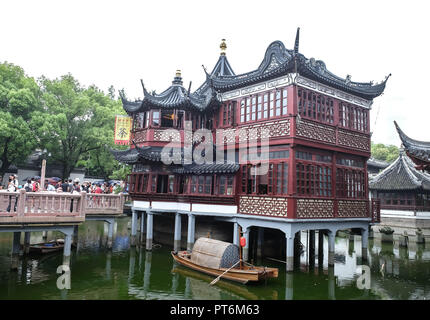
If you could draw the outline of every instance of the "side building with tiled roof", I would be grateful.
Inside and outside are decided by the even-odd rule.
[[[430,211],[430,174],[416,169],[415,164],[402,148],[397,159],[390,165],[375,177],[369,184],[369,188],[373,198],[377,198],[381,200],[381,204],[382,214],[385,210],[422,212]]]

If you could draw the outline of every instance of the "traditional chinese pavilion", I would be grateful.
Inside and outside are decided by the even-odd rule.
[[[352,228],[361,229],[363,234],[363,249],[367,248],[367,233],[370,224],[378,221],[378,206],[368,199],[368,180],[366,162],[370,156],[370,127],[369,112],[374,99],[383,93],[388,77],[380,83],[352,81],[351,76],[343,78],[329,71],[323,61],[305,57],[299,50],[299,29],[293,50],[287,49],[281,41],[274,41],[269,45],[259,66],[248,73],[235,74],[227,58],[225,40],[221,45],[221,54],[212,71],[206,74],[206,80],[194,92],[184,86],[179,69],[169,88],[159,94],[148,92],[143,84],[143,100],[129,101],[122,97],[124,109],[133,120],[130,149],[125,151],[112,151],[118,161],[134,165],[129,180],[129,192],[133,200],[133,217],[132,236],[136,231],[137,218],[140,214],[147,229],[147,250],[152,248],[153,215],[161,213],[175,214],[175,248],[179,245],[181,230],[181,216],[188,216],[188,249],[192,249],[196,216],[210,216],[233,223],[234,242],[238,243],[237,227],[241,226],[247,239],[250,227],[279,229],[285,233],[286,241],[287,271],[292,269],[293,239],[296,233],[303,230],[318,231],[329,236],[329,264],[333,264],[335,235],[337,230]],[[268,166],[265,174],[256,174],[263,165]],[[212,139],[216,143],[215,147],[204,143]],[[222,132],[222,138],[217,140],[217,132]],[[263,140],[268,142],[268,149],[264,146]]]
[[[414,215],[420,215],[430,211],[430,143],[413,140],[406,135],[395,121],[395,125],[402,143],[402,147],[398,158],[389,166],[374,178],[370,184],[370,188],[373,198],[377,198],[381,200],[381,208],[385,214],[396,214],[405,215],[409,212]]]

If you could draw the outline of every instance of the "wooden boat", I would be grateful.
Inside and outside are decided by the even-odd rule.
[[[217,286],[222,289],[226,290],[240,297],[250,300],[259,300],[258,296],[248,290],[246,286],[243,286],[234,282],[221,280],[221,281],[217,282]],[[189,277],[195,279],[199,281],[203,281],[206,283],[210,283],[213,279],[213,277],[180,265],[179,265],[172,269],[172,272],[180,274],[185,277]]]
[[[252,265],[241,261],[240,249],[235,245],[225,242],[208,238],[199,238],[195,243],[192,252],[182,251],[176,253],[172,251],[172,256],[175,261],[182,265],[209,275],[218,277],[219,275],[223,279],[234,281],[244,284],[251,282],[256,282],[267,279],[278,277],[278,269]]]
[[[36,244],[32,244],[31,243],[29,252],[33,254],[46,254],[55,252],[63,250],[64,246],[64,239],[55,239],[57,240],[52,240],[48,242],[40,243]],[[75,246],[77,245],[72,243],[72,247],[77,247]]]

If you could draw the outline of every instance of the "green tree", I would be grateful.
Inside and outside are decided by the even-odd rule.
[[[11,164],[19,164],[25,161],[30,154],[35,150],[39,143],[38,137],[36,132],[37,126],[46,121],[37,117],[42,110],[41,99],[41,92],[36,82],[33,78],[26,76],[23,69],[8,62],[0,63],[0,177],[2,177]]]
[[[52,160],[63,165],[63,178],[67,178],[75,167],[79,164],[91,166],[96,166],[95,162],[99,162],[100,166],[107,172],[113,169],[108,164],[105,146],[113,145],[114,133],[114,123],[115,115],[124,113],[119,100],[113,100],[111,96],[105,94],[95,86],[83,87],[72,75],[68,74],[58,79],[50,80],[44,77],[39,80],[42,93],[42,99],[45,111],[39,115],[47,120],[39,126],[38,131],[41,142],[52,155]],[[94,157],[95,153],[99,157]]]
[[[373,158],[391,163],[392,162],[399,156],[399,148],[393,145],[386,145],[381,143],[377,144],[372,143],[371,146],[371,154]]]

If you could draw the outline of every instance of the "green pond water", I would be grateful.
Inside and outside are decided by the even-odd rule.
[[[357,236],[353,242],[346,238],[336,237],[335,268],[328,268],[326,254],[321,267],[316,260],[315,267],[308,266],[306,254],[302,254],[300,264],[296,264],[296,271],[287,274],[283,263],[267,259],[258,262],[257,264],[279,268],[279,277],[260,284],[243,285],[223,280],[213,286],[209,285],[213,278],[177,265],[170,255],[171,248],[167,246],[156,247],[151,253],[140,247],[130,248],[130,231],[127,227],[130,218],[117,219],[112,252],[106,249],[107,229],[103,222],[89,221],[79,227],[78,247],[73,251],[71,259],[71,290],[57,289],[57,269],[62,263],[62,253],[39,257],[25,256],[20,257],[18,271],[10,271],[13,233],[0,233],[0,299],[149,299],[203,299],[216,300],[245,299],[249,300],[322,299],[430,299],[430,245],[411,245],[409,249],[399,248],[376,240],[369,239],[369,258],[367,264],[371,270],[370,289],[359,289],[356,283],[362,272],[361,239]],[[31,243],[42,242],[42,233],[33,232]],[[48,239],[63,238],[62,234],[49,232]],[[306,235],[302,234],[302,243],[306,244]],[[328,253],[326,242],[324,252]]]

